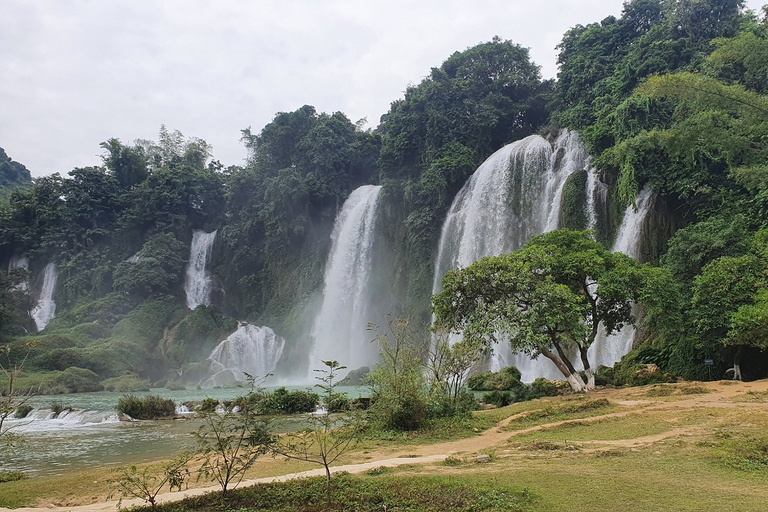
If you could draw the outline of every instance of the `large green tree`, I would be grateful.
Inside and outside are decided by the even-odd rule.
[[[535,237],[520,250],[503,256],[485,258],[465,268],[450,271],[443,280],[443,291],[435,295],[432,302],[436,327],[462,333],[464,337],[490,345],[495,342],[508,342],[514,351],[536,357],[542,355],[550,360],[563,375],[575,391],[594,389],[594,375],[588,356],[588,348],[594,343],[601,325],[610,334],[635,321],[632,315],[632,302],[643,304],[653,320],[662,311],[673,315],[678,300],[670,275],[661,269],[639,264],[622,253],[612,253],[590,238],[589,232],[559,230]],[[570,355],[573,350],[577,353],[588,379],[586,384],[578,373]]]

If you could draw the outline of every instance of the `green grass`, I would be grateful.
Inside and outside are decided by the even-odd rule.
[[[533,409],[515,418],[506,426],[506,430],[516,430],[554,422],[593,417],[617,411],[618,407],[606,399],[596,399],[580,396],[558,404],[548,405],[542,408]]]
[[[578,420],[513,436],[510,441],[514,442],[541,441],[610,441],[648,436],[665,432],[675,427],[666,422],[646,422],[638,421],[638,416],[631,415],[626,417],[618,417],[608,418],[592,421],[582,421]]]
[[[383,510],[441,512],[450,510],[479,512],[484,511],[528,511],[535,500],[531,493],[510,481],[504,484],[484,485],[475,482],[467,483],[445,476],[413,476],[391,475],[388,471],[375,474],[356,476],[345,474],[335,475],[332,480],[332,493],[335,509],[378,512]],[[325,510],[325,478],[319,477],[290,482],[260,485],[234,491],[222,502],[217,493],[157,507],[163,512],[200,511],[253,511],[260,510],[293,512],[297,511],[308,512]]]

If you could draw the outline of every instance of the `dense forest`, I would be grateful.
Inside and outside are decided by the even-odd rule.
[[[428,327],[436,250],[442,224],[455,196],[478,166],[500,147],[535,133],[552,140],[565,128],[579,132],[607,189],[605,220],[595,237],[608,248],[625,210],[646,185],[659,196],[649,224],[644,259],[674,275],[676,304],[645,328],[628,360],[656,365],[669,374],[692,379],[719,376],[741,359],[744,379],[768,376],[768,233],[768,8],[758,14],[744,9],[741,0],[631,0],[620,16],[569,29],[560,42],[557,80],[544,80],[524,47],[499,37],[452,55],[393,103],[376,128],[365,130],[342,113],[319,113],[310,105],[279,114],[259,132],[244,128],[241,141],[249,152],[245,165],[223,166],[205,141],[161,127],[158,140],[101,141],[103,164],[30,180],[29,171],[0,151],[0,335],[14,354],[26,357],[25,369],[46,377],[44,390],[64,392],[100,389],[108,380],[131,374],[161,385],[181,373],[199,378],[203,359],[243,321],[269,326],[288,341],[277,371],[310,365],[305,359],[312,320],[320,296],[335,217],[352,191],[363,184],[381,185],[375,267],[394,270],[374,277],[388,284],[375,323],[385,314],[408,315]],[[183,281],[194,230],[218,231],[209,262],[213,278],[212,305],[186,308]],[[56,264],[55,316],[38,335],[30,313],[47,264]],[[578,203],[570,217],[581,215]]]

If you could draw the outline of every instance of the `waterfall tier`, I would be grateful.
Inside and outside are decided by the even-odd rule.
[[[261,327],[242,322],[236,331],[229,336],[213,349],[208,359],[209,372],[211,376],[199,384],[204,387],[223,386],[233,382],[246,380],[246,373],[257,378],[264,377],[275,369],[283,351],[285,340],[268,327]]]
[[[53,297],[58,276],[58,272],[54,263],[48,263],[43,272],[43,278],[41,290],[38,296],[37,304],[30,313],[35,323],[38,332],[43,330],[53,317],[54,319],[56,306]]]
[[[498,255],[520,249],[531,237],[557,228],[564,183],[570,174],[587,166],[588,157],[577,133],[563,130],[553,146],[541,136],[534,135],[508,145],[491,155],[473,174],[454,200],[442,228],[433,284],[433,294],[440,291],[442,278],[449,269],[468,266],[483,257]],[[491,370],[496,371],[511,364],[520,368],[524,380],[530,381],[537,377],[559,378],[560,374],[548,360],[534,361],[523,355],[513,354],[507,344],[501,343],[494,348],[490,364]]]
[[[187,267],[184,288],[186,293],[187,307],[193,310],[200,305],[210,306],[212,283],[210,273],[206,271],[206,267],[210,258],[213,244],[215,240],[217,231],[207,233],[201,230],[194,230],[191,246],[189,262]]]
[[[8,270],[10,273],[11,270],[18,269],[29,270],[29,261],[28,257],[24,256],[13,256],[9,262]],[[16,285],[15,289],[20,291],[25,292],[29,290],[29,284],[26,280]]]
[[[370,319],[372,295],[370,284],[376,214],[381,186],[364,185],[353,191],[344,204],[335,222],[331,237],[331,248],[325,268],[323,302],[314,322],[311,335],[313,344],[309,360],[310,376],[313,369],[319,367],[321,360],[337,360],[349,368],[357,368],[373,363],[376,359],[376,353],[370,342],[371,335],[366,328]]]
[[[636,259],[641,257],[643,225],[649,212],[653,206],[655,196],[649,188],[644,188],[637,196],[634,203],[627,208],[612,249],[613,252],[621,252]],[[602,325],[601,325],[594,343],[589,350],[590,362],[595,369],[598,365],[611,366],[617,362],[632,349],[636,329],[631,325],[626,325],[619,331],[607,336]],[[633,316],[637,317],[639,310],[638,306],[633,306]]]

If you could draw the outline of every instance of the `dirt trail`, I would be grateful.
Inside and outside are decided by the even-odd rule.
[[[495,426],[475,437],[442,443],[381,450],[366,454],[371,460],[366,462],[332,467],[333,472],[361,473],[374,468],[419,464],[432,464],[440,462],[449,456],[459,454],[475,454],[483,450],[504,446],[513,435],[559,426],[574,421],[585,422],[596,421],[613,417],[622,417],[643,411],[688,410],[699,408],[730,408],[734,407],[768,409],[768,380],[747,383],[735,382],[716,382],[685,384],[671,388],[685,393],[685,386],[704,386],[708,392],[702,393],[656,397],[649,396],[648,388],[633,388],[621,390],[601,390],[589,395],[594,398],[608,398],[614,403],[622,406],[624,410],[576,420],[558,421],[516,430],[504,429],[524,412],[504,419]],[[585,452],[620,447],[631,448],[652,444],[668,438],[690,435],[694,428],[670,429],[660,434],[610,441],[580,441],[579,445],[596,445],[600,448],[585,448]],[[13,509],[16,512],[109,512],[116,510],[117,500],[85,505],[59,507],[55,506]],[[246,486],[325,474],[321,468],[313,470],[245,481],[239,486]],[[219,486],[212,486],[158,495],[158,502],[168,502],[219,490]],[[122,501],[123,508],[144,504],[140,499]],[[758,397],[756,402],[749,402],[749,391]],[[0,512],[9,512],[11,509],[0,508]]]

